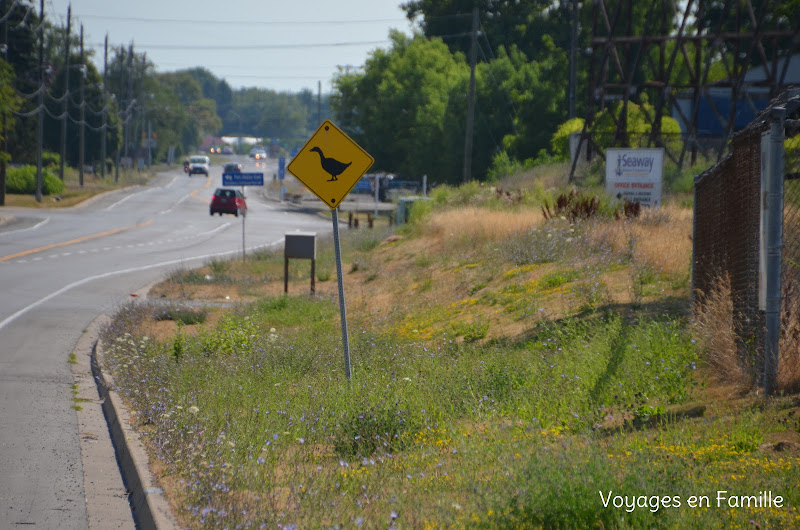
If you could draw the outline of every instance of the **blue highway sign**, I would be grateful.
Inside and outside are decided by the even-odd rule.
[[[222,178],[222,182],[223,186],[264,186],[263,173],[259,172],[243,173],[223,173]]]

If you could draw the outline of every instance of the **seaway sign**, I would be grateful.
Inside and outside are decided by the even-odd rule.
[[[661,203],[664,157],[664,148],[613,148],[606,151],[606,165],[605,188],[607,193],[613,197],[631,202],[638,202],[643,206],[658,207]]]

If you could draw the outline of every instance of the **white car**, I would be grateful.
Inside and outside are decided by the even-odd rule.
[[[189,176],[197,173],[204,174],[207,178],[209,175],[209,167],[210,161],[207,156],[192,156],[189,160]]]

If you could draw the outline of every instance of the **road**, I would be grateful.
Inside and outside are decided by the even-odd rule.
[[[68,357],[86,329],[99,313],[110,312],[130,300],[130,295],[174,270],[200,265],[216,256],[241,256],[243,242],[242,217],[208,215],[208,199],[221,181],[221,164],[211,168],[210,177],[184,175],[181,168],[160,175],[149,185],[109,193],[78,207],[58,210],[2,209],[0,215],[13,215],[15,220],[0,227],[0,455],[0,528],[38,527],[66,529],[95,527],[98,516],[90,517],[93,499],[87,499],[87,486],[110,490],[109,497],[119,497],[119,477],[104,477],[110,481],[108,487],[94,484],[94,480],[110,462],[82,461],[79,422],[73,395],[75,379]],[[248,202],[244,239],[247,249],[281,244],[284,233],[296,230],[330,233],[330,221],[319,216],[304,214],[263,198],[259,188],[247,188]],[[265,171],[265,181],[271,179],[274,167],[256,168],[244,157],[245,171]],[[98,442],[92,436],[100,436],[102,444],[107,433],[84,434],[83,444]],[[112,526],[129,526],[126,515]]]

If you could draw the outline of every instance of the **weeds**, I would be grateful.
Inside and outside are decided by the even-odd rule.
[[[694,317],[695,334],[700,350],[703,354],[703,361],[709,370],[711,377],[721,383],[731,384],[743,389],[749,388],[750,382],[747,369],[740,360],[737,349],[733,317],[733,304],[730,287],[730,280],[725,276],[713,280],[711,293],[698,293],[698,301]]]
[[[182,306],[170,305],[168,306],[155,309],[153,313],[153,319],[157,321],[171,320],[182,325],[192,325],[202,323],[206,321],[208,314],[208,310],[201,308],[196,309]]]
[[[384,238],[361,231],[343,244],[347,261],[359,269],[347,277],[348,288],[362,289],[362,301],[351,308],[352,380],[345,379],[336,298],[331,289],[316,296],[262,296],[252,303],[236,305],[218,320],[190,333],[179,324],[175,336],[160,342],[145,335],[153,307],[124,306],[103,334],[109,367],[144,431],[147,442],[169,482],[168,488],[183,527],[474,527],[497,528],[554,527],[692,527],[747,526],[752,519],[762,526],[795,527],[800,521],[792,510],[746,511],[677,508],[624,510],[604,505],[598,493],[688,496],[717,490],[780,491],[791,507],[798,504],[796,454],[773,457],[761,451],[773,405],[746,411],[746,420],[731,422],[718,412],[699,421],[675,411],[697,396],[697,367],[708,351],[726,345],[708,342],[731,310],[717,294],[691,327],[686,315],[661,303],[660,290],[685,280],[687,264],[684,218],[674,212],[619,221],[593,213],[589,219],[542,218],[536,209],[523,210],[527,194],[513,212],[474,207],[477,202],[502,201],[485,188],[474,186],[434,192],[435,208],[404,239],[382,246]],[[208,275],[233,277],[243,271],[219,264]],[[281,268],[283,260],[265,255],[253,267]],[[454,208],[437,193],[469,206]],[[331,260],[323,248],[319,261]]]

